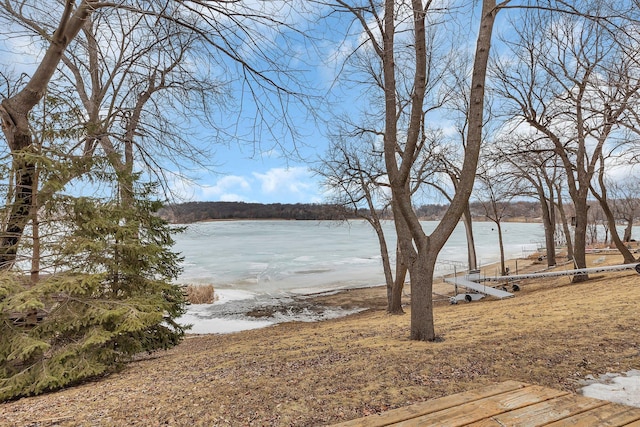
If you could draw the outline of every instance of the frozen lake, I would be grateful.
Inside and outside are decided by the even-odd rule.
[[[178,280],[182,283],[212,284],[218,289],[236,289],[258,294],[299,293],[309,293],[338,288],[377,285],[384,282],[379,245],[373,229],[364,221],[335,222],[331,221],[222,221],[190,224],[185,233],[177,235],[175,249],[184,256],[184,272]],[[542,225],[534,223],[504,223],[503,228],[506,258],[521,257],[536,250],[544,238]],[[437,273],[449,273],[456,265],[458,269],[467,269],[466,242],[463,225],[459,224],[440,254]],[[499,253],[495,224],[485,222],[474,225],[478,262],[482,265],[499,261]],[[395,233],[390,221],[385,227],[390,249],[395,247]],[[426,231],[435,228],[436,222],[423,222]]]
[[[376,235],[370,225],[363,221],[214,221],[187,225],[187,231],[176,236],[175,250],[182,253],[184,271],[178,281],[185,284],[213,284],[220,299],[213,305],[191,306],[182,321],[194,324],[192,333],[220,333],[265,326],[282,321],[293,320],[312,321],[346,314],[328,311],[320,313],[298,312],[279,312],[275,318],[256,320],[244,315],[255,307],[284,304],[295,295],[302,295],[348,288],[380,285],[384,283],[380,252]],[[535,223],[503,223],[503,230],[507,259],[526,256],[542,245],[544,234],[542,225]],[[466,242],[463,224],[459,224],[438,258],[437,276],[467,268]],[[485,265],[499,261],[497,234],[494,223],[484,222],[473,224],[479,265]],[[389,247],[395,249],[395,234],[392,221],[384,225]],[[423,226],[428,233],[436,226],[437,222],[423,222]]]

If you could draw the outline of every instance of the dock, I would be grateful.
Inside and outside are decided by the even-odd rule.
[[[508,381],[497,384],[419,403],[335,425],[334,427],[374,427],[393,426],[397,427],[434,426],[454,427],[459,426],[493,427],[506,426],[520,427],[533,426],[551,426],[555,427],[568,426],[619,426],[640,427],[640,408],[632,407],[592,398],[550,388],[516,381]]]

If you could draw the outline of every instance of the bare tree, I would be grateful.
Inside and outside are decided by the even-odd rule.
[[[364,132],[358,134],[355,140],[344,134],[334,136],[328,152],[324,156],[316,171],[323,179],[323,184],[332,195],[333,202],[352,208],[358,216],[367,221],[375,231],[379,244],[387,291],[387,312],[391,314],[403,314],[401,299],[406,273],[406,268],[399,251],[396,249],[396,274],[392,270],[391,258],[383,225],[382,214],[389,209],[391,201],[388,194],[388,185],[380,150],[377,146],[377,136],[375,132],[368,133]]]
[[[432,286],[437,256],[457,224],[466,206],[472,190],[482,135],[484,104],[484,85],[494,19],[499,7],[495,1],[484,0],[480,19],[480,27],[472,75],[466,151],[456,192],[444,218],[430,236],[425,233],[413,208],[410,182],[415,163],[419,157],[426,113],[430,65],[427,46],[427,31],[432,30],[434,24],[428,19],[431,2],[424,4],[418,0],[405,3],[387,0],[378,8],[370,2],[335,1],[339,9],[351,13],[362,26],[367,44],[371,46],[381,64],[381,81],[384,92],[384,158],[393,200],[392,206],[400,247],[409,270],[411,285],[411,339],[430,341],[436,340],[433,318]],[[407,67],[399,68],[396,60],[400,39],[399,34],[406,27],[413,38],[406,44],[413,49]],[[408,85],[410,96],[404,105],[400,96],[403,81]]]
[[[558,163],[554,151],[547,149],[548,145],[534,136],[520,135],[513,137],[509,135],[501,139],[495,146],[495,152],[492,157],[494,161],[498,162],[504,166],[508,165],[506,170],[508,174],[518,180],[525,180],[532,188],[531,195],[537,198],[541,206],[543,224],[545,233],[546,260],[549,267],[556,265],[556,193],[554,184],[559,182],[562,178],[562,167]]]
[[[519,59],[500,62],[498,68],[499,91],[511,108],[507,113],[520,119],[551,142],[549,149],[555,151],[565,170],[569,194],[575,208],[574,254],[576,266],[580,268],[586,267],[587,200],[590,186],[605,144],[616,138],[616,131],[634,105],[640,89],[640,81],[636,76],[637,53],[633,54],[613,37],[616,28],[608,27],[606,22],[583,18],[574,14],[553,14],[547,11],[536,10],[526,14],[517,30],[519,38],[509,43],[511,54],[504,56]],[[596,16],[601,12],[597,1],[580,8],[587,16]],[[586,275],[574,276],[574,282],[589,279]]]
[[[624,220],[626,224],[622,240],[627,243],[633,240],[632,228],[636,220],[640,215],[640,178],[634,175],[625,177],[620,181],[607,180],[605,187],[609,189],[610,199],[615,217],[618,219]]]
[[[625,263],[631,263],[636,262],[636,259],[620,237],[617,228],[617,221],[609,199],[607,185],[604,174],[604,157],[601,153],[600,160],[600,167],[598,171],[597,182],[598,183],[597,187],[593,183],[590,187],[591,192],[598,201],[605,219],[604,223],[606,231],[611,234],[611,239],[616,247],[622,255]]]
[[[498,236],[498,242],[500,253],[500,270],[502,275],[506,275],[503,235],[502,223],[504,219],[508,217],[508,208],[512,200],[522,194],[518,182],[502,170],[499,164],[487,160],[479,169],[477,174],[478,184],[474,193],[483,208],[486,218],[495,224]]]
[[[219,59],[217,64],[224,64],[224,73],[235,70],[246,91],[246,100],[256,102],[258,106],[254,125],[266,125],[270,131],[279,126],[292,131],[292,127],[283,111],[288,103],[295,99],[301,99],[301,93],[293,89],[295,85],[293,75],[280,65],[283,55],[274,53],[278,43],[265,35],[275,34],[284,27],[292,31],[297,30],[269,10],[270,4],[258,2],[182,2],[167,0],[153,0],[140,5],[134,0],[115,3],[97,0],[67,1],[48,4],[6,0],[0,6],[0,18],[8,27],[24,26],[44,30],[39,35],[45,53],[21,89],[2,99],[0,110],[3,132],[13,159],[16,179],[12,202],[0,238],[0,267],[6,269],[14,263],[19,243],[29,216],[33,193],[35,165],[26,154],[33,150],[33,138],[30,126],[30,113],[43,97],[51,79],[62,61],[78,71],[85,65],[98,65],[98,57],[77,57],[81,61],[73,63],[71,55],[65,55],[69,46],[84,31],[87,51],[96,54],[96,33],[91,31],[90,25],[101,20],[112,11],[119,10],[133,22],[144,20],[149,27],[157,30],[156,37],[164,38],[163,29],[180,27],[193,36],[188,43],[197,43]],[[123,139],[126,158],[131,133],[140,132],[136,114],[140,113],[139,104],[132,103]],[[149,88],[153,93],[168,71],[170,60],[156,69]],[[86,152],[93,151],[95,140],[92,136],[87,138],[84,148]],[[95,68],[92,75],[90,69],[87,74],[90,78],[103,77]],[[90,98],[93,108],[105,106]],[[111,113],[115,113],[120,104],[113,103]],[[93,87],[92,97],[98,95],[98,87]],[[80,84],[81,79],[74,75],[75,84]],[[89,127],[89,135],[99,129]],[[144,99],[146,91],[137,94]],[[104,127],[105,122],[92,123]],[[105,138],[103,147],[109,148]],[[167,131],[158,127],[157,132]],[[170,45],[166,52],[175,47]]]

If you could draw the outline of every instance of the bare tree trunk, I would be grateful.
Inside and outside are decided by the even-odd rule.
[[[469,204],[468,202],[463,214],[463,220],[465,228],[466,238],[467,242],[468,262],[468,266],[469,270],[477,270],[477,256],[476,254],[474,238],[472,226],[472,218]]]
[[[485,80],[494,21],[498,10],[495,0],[483,0],[479,33],[477,41],[471,85],[467,143],[460,179],[455,194],[443,219],[429,237],[425,235],[412,209],[408,194],[399,204],[400,209],[411,230],[414,245],[410,249],[416,248],[412,255],[414,255],[408,262],[412,288],[411,311],[411,332],[410,339],[417,340],[432,341],[436,339],[433,321],[433,299],[432,295],[433,277],[437,256],[456,226],[467,205],[474,183],[482,137],[484,110],[484,100]],[[404,188],[392,185],[395,194],[403,195]],[[419,32],[416,28],[416,38],[419,39]],[[419,8],[420,1],[416,1]],[[416,55],[420,53],[417,48]]]
[[[618,250],[622,255],[625,263],[634,263],[636,260],[633,255],[620,238],[619,234],[617,231],[615,217],[609,205],[608,200],[606,187],[604,181],[604,170],[601,168],[598,176],[601,192],[599,193],[591,186],[591,192],[598,201],[604,213],[611,235],[612,242],[613,242]]]
[[[391,314],[403,314],[401,299],[406,271],[406,266],[403,272],[401,267],[402,263],[400,251],[398,247],[396,253],[396,276],[395,281],[393,274],[390,261],[387,242],[379,219],[375,216],[374,218],[367,218],[367,220],[372,226],[376,232],[379,244],[382,261],[386,287],[387,299],[387,312]]]
[[[623,241],[627,243],[631,241],[632,235],[633,219],[629,219],[628,218],[626,228],[625,226]]]
[[[421,250],[417,250],[415,261],[410,264],[411,290],[411,315],[410,340],[433,341],[436,339],[433,317],[433,300],[432,289],[433,277],[435,270],[435,264],[437,257],[437,252],[426,250],[426,247]]]
[[[574,199],[575,213],[574,240],[574,263],[577,268],[586,268],[586,261],[587,225],[588,219],[586,199],[578,198]],[[589,279],[587,274],[573,276],[572,282],[576,283],[585,281]]]
[[[43,98],[46,88],[58,65],[66,48],[79,32],[88,16],[94,11],[94,1],[84,0],[77,8],[74,1],[66,0],[65,9],[42,60],[25,87],[15,95],[2,101],[0,108],[0,116],[2,120],[2,129],[12,155],[16,177],[16,187],[11,209],[0,236],[0,270],[6,270],[15,263],[19,243],[30,216],[34,184],[35,163],[29,157],[33,140],[30,126],[29,115],[34,106]]]
[[[504,246],[503,239],[503,235],[501,223],[502,222],[498,221],[496,223],[498,234],[499,245],[500,253],[500,267],[501,275],[506,275],[505,261]]]
[[[397,245],[396,256],[396,273],[390,300],[387,310],[389,314],[404,314],[402,307],[402,302],[401,300],[407,273],[407,266],[405,262],[399,245]]]
[[[562,195],[559,188],[556,188],[557,192],[557,200],[556,200],[558,212],[559,212],[567,246],[567,256],[568,260],[574,260],[574,255],[573,246],[571,233],[567,217],[564,208],[563,202]]]
[[[547,266],[551,267],[556,265],[555,234],[555,216],[553,213],[554,207],[553,202],[549,203],[543,193],[539,190],[539,199],[541,203],[543,223],[545,235],[545,242],[547,257]]]

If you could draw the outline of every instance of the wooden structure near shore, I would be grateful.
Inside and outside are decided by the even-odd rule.
[[[505,426],[521,427],[532,426],[551,426],[556,427],[567,426],[619,426],[640,427],[640,408],[631,407],[549,388],[515,381],[507,381],[501,383],[436,399],[338,424],[333,427],[373,427],[394,426],[398,427],[435,426],[453,427],[458,426],[494,427]]]

